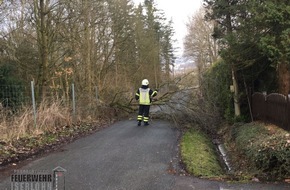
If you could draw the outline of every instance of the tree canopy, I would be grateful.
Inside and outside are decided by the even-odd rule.
[[[228,64],[233,64],[239,73],[246,71],[250,71],[248,67],[256,68],[260,67],[255,65],[264,65],[264,67],[260,66],[261,70],[257,71],[258,73],[273,72],[272,67],[277,68],[278,72],[277,75],[279,79],[278,84],[280,93],[286,94],[290,93],[289,84],[287,81],[287,76],[283,75],[279,71],[280,68],[288,70],[284,65],[289,65],[289,52],[290,19],[290,6],[289,1],[285,0],[278,1],[266,0],[254,0],[250,1],[242,0],[204,0],[207,10],[206,18],[217,22],[217,25],[212,36],[219,40],[222,45],[221,54]],[[248,73],[251,83],[259,79],[260,75],[254,72],[251,77]],[[255,86],[256,91],[260,89],[260,86]],[[282,88],[286,83],[287,88]],[[263,89],[270,91],[274,89]]]
[[[204,0],[204,6],[206,13],[203,15],[205,20],[197,19],[199,15],[196,15],[188,27],[188,34],[185,39],[185,55],[196,63],[201,64],[197,57],[201,57],[206,52],[210,52],[212,49],[206,46],[198,47],[199,41],[205,42],[204,37],[207,33],[202,31],[203,26],[212,22],[210,33],[212,40],[217,43],[220,58],[223,60],[218,62],[228,66],[220,66],[218,70],[209,69],[212,62],[202,69],[204,74],[201,78],[207,84],[209,79],[221,74],[223,72],[227,73],[226,78],[231,74],[232,82],[226,79],[228,84],[224,85],[224,92],[232,93],[232,103],[231,107],[225,108],[223,110],[232,110],[232,104],[235,105],[235,111],[239,106],[243,117],[243,115],[250,115],[250,104],[249,100],[251,92],[260,91],[271,93],[276,92],[287,95],[290,93],[289,50],[289,39],[290,35],[289,31],[290,25],[290,6],[289,1],[285,0],[220,0]],[[203,86],[202,90],[215,91],[209,86]],[[228,91],[231,84],[233,92]],[[214,105],[219,105],[219,101]]]
[[[38,89],[37,97],[42,98],[51,90],[67,89],[69,84],[73,82],[77,85],[82,95],[90,95],[94,93],[96,85],[104,100],[112,101],[113,94],[121,92],[131,91],[133,87],[139,86],[142,79],[147,77],[155,87],[167,80],[168,74],[175,59],[173,53],[173,30],[171,21],[166,20],[161,10],[157,9],[153,0],[146,0],[138,6],[134,5],[130,0],[86,0],[82,1],[76,0],[16,0],[12,1],[3,1],[0,7],[0,28],[0,69],[14,62],[14,78],[20,78],[27,83],[33,79]]]

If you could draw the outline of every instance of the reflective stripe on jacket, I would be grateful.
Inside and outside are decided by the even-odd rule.
[[[156,96],[158,92],[157,92],[155,89],[151,95],[151,97],[152,97]]]

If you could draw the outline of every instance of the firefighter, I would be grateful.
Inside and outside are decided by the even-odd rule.
[[[138,123],[138,126],[140,126],[143,118],[144,124],[145,126],[149,125],[149,115],[150,105],[152,101],[152,98],[157,95],[158,90],[154,90],[154,91],[149,88],[149,82],[147,79],[143,79],[145,80],[142,80],[142,86],[137,91],[135,97],[136,100],[139,100],[139,110],[137,119]]]

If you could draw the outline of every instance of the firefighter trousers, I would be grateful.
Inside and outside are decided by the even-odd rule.
[[[148,122],[149,120],[149,115],[150,105],[139,105],[139,109],[138,116],[137,120],[140,122],[142,121],[142,118],[144,122]]]

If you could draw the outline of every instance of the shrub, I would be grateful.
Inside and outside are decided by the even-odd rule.
[[[222,60],[221,60],[216,63],[208,70],[203,74],[201,90],[204,97],[208,105],[213,111],[212,107],[218,108],[218,111],[220,115],[224,117],[228,122],[232,123],[232,119],[234,116],[234,111],[232,101],[233,101],[232,97],[232,93],[230,91],[230,85],[232,84],[230,72],[230,67]]]
[[[233,136],[234,136],[238,147],[249,159],[261,173],[261,175],[270,179],[280,179],[285,178],[290,176],[290,134],[282,129],[279,128],[273,125],[267,125],[260,123],[254,122],[235,128]]]
[[[15,76],[16,69],[14,63],[9,63],[11,64],[6,63],[5,65],[0,65],[0,102],[1,106],[9,108],[11,108],[15,111],[16,108],[19,108],[24,101],[25,88],[22,84],[23,82],[20,77]]]

